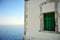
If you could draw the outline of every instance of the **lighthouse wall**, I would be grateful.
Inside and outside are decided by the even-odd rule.
[[[59,15],[58,20],[58,30],[60,33],[60,1],[58,4],[58,11]]]
[[[40,4],[45,1],[45,0],[44,1],[43,0],[29,0],[27,5],[27,10],[26,10],[27,12],[26,12],[27,18],[26,18],[26,22],[27,22],[26,28],[27,30],[26,30],[26,36],[30,36],[31,38],[42,39],[42,40],[60,40],[60,34],[51,32],[50,34],[49,32],[39,32],[40,29],[41,29],[41,25],[40,24],[41,22],[40,22],[40,15],[41,13],[40,13]],[[50,12],[50,11],[54,11],[55,9],[54,9],[54,3],[51,3],[51,4],[47,4],[41,7],[43,7],[43,14],[44,12]],[[58,25],[59,25],[59,32],[60,32],[60,21],[59,21],[59,24]],[[45,7],[45,6],[47,6]],[[59,5],[60,5],[60,4]],[[49,7],[48,6],[49,6]],[[60,6],[59,6],[60,7]],[[46,9],[47,8],[47,9]],[[60,9],[59,9],[60,10]],[[60,20],[60,19],[59,19]]]

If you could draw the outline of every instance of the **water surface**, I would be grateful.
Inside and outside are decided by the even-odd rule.
[[[24,26],[22,25],[0,25],[0,40],[22,40],[24,35],[23,36],[24,32]]]

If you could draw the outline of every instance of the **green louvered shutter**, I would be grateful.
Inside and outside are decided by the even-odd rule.
[[[55,13],[54,12],[50,12],[48,13],[44,13],[44,30],[51,31],[55,31]]]

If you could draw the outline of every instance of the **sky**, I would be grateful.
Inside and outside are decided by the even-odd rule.
[[[0,0],[0,25],[24,25],[24,0]]]

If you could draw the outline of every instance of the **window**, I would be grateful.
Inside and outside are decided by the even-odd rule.
[[[44,30],[51,31],[55,31],[55,13],[53,12],[48,12],[50,13],[45,13],[43,14],[44,20]]]

